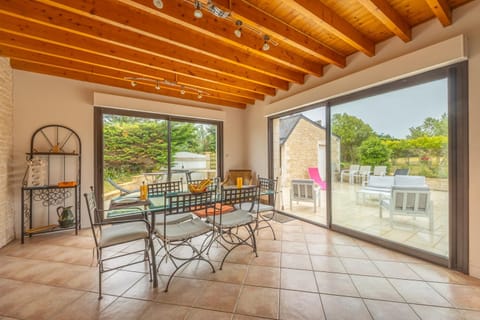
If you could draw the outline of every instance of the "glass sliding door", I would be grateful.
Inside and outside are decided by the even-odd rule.
[[[339,139],[341,168],[332,171],[332,224],[341,227],[428,252],[435,255],[447,258],[449,254],[449,141],[448,77],[444,76],[438,78],[406,83],[400,87],[384,88],[378,91],[370,90],[369,95],[336,100],[331,102],[331,139]],[[332,162],[337,158],[332,154]]]
[[[305,111],[278,117],[271,120],[271,128],[273,139],[273,170],[274,176],[279,178],[279,185],[280,195],[277,206],[282,211],[306,220],[321,224],[326,224],[326,212],[327,167],[326,162],[327,156],[327,136],[325,106],[313,106]],[[339,161],[333,161],[334,165],[340,165]]]
[[[221,158],[221,134],[222,126],[221,122],[178,118],[148,113],[104,108],[95,108],[95,134],[96,146],[95,165],[97,169],[95,173],[97,196],[102,198],[103,207],[108,208],[112,198],[138,196],[141,184],[180,180],[187,184],[187,176],[193,179],[200,179],[217,177],[222,167]]]

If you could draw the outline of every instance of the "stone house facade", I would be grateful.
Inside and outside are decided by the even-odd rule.
[[[280,121],[279,135],[280,149],[281,185],[285,187],[290,186],[291,179],[309,179],[308,170],[309,167],[318,167],[322,179],[326,181],[326,141],[327,135],[326,128],[319,123],[312,120],[302,115],[296,115],[283,118]],[[333,173],[340,169],[340,138],[333,135],[331,152],[333,160],[331,164]]]

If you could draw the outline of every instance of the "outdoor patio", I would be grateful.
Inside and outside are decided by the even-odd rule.
[[[390,223],[388,210],[384,209],[383,218],[379,218],[379,200],[375,197],[367,197],[364,204],[361,198],[357,204],[357,191],[361,189],[360,184],[338,183],[333,184],[333,207],[334,213],[332,218],[334,224],[349,228],[382,238],[425,250],[444,256],[448,256],[448,193],[444,191],[431,190],[431,198],[433,202],[434,226],[433,233],[428,228],[428,219],[395,216],[392,227]],[[281,196],[279,200],[278,207],[286,212],[316,223],[326,224],[326,191],[320,190],[320,207],[313,213],[313,203],[307,202],[295,202],[290,210],[290,187],[282,188]]]

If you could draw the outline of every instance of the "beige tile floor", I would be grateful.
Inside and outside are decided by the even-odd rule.
[[[222,269],[212,274],[205,263],[193,263],[183,270],[172,282],[168,293],[163,292],[170,266],[162,265],[159,288],[153,289],[143,264],[106,274],[104,281],[104,299],[97,301],[97,280],[96,267],[91,266],[93,243],[88,230],[81,230],[79,237],[67,232],[33,237],[23,245],[16,241],[0,249],[0,319],[228,319],[232,320],[281,319],[480,319],[480,280],[391,251],[309,224],[295,220],[284,224],[276,223],[277,240],[273,240],[270,230],[262,230],[258,237],[258,258],[247,248],[236,248]],[[211,259],[217,267],[224,251],[216,246],[210,253]],[[127,251],[141,244],[116,248],[120,251]]]
[[[378,197],[367,197],[364,203],[362,197],[357,200],[357,191],[361,189],[361,185],[345,183],[334,183],[333,194],[333,222],[338,225],[353,229],[367,234],[394,241],[447,257],[449,253],[448,236],[448,192],[431,190],[431,198],[433,203],[434,223],[434,231],[429,231],[428,226],[428,220],[424,218],[413,219],[410,217],[396,216],[392,225],[388,217],[388,210],[384,211],[384,218],[379,218],[379,210]],[[320,191],[320,204],[316,212],[313,212],[313,203],[307,202],[293,202],[290,209],[289,188],[284,188],[281,194],[283,195],[277,204],[279,208],[283,207],[285,212],[293,214],[301,218],[322,224],[326,224],[326,191]]]

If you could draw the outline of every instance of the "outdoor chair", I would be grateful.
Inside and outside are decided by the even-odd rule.
[[[311,167],[307,169],[310,177],[310,179],[312,179],[321,190],[326,190],[327,188],[327,183],[321,177],[317,167]]]
[[[373,175],[376,176],[384,176],[386,175],[387,167],[388,166],[374,166]]]
[[[275,205],[276,207],[276,202],[278,179],[261,178],[260,176],[256,179],[260,189],[260,199],[257,204],[256,203],[251,211],[258,213],[258,219],[256,228],[255,228],[257,232],[262,229],[269,228],[272,232],[274,240],[276,240],[276,235],[271,223],[275,216],[276,212]],[[251,202],[245,202],[247,203],[236,204],[235,207],[237,209],[250,210]],[[264,224],[263,226],[260,224]]]
[[[428,187],[414,187],[410,186],[406,187],[402,186],[393,186],[390,199],[384,199],[380,201],[380,217],[383,217],[382,209],[384,208],[389,210],[390,218],[390,225],[393,226],[393,220],[395,215],[412,217],[415,219],[418,217],[425,217],[429,219],[429,230],[433,232],[434,223],[431,200],[430,199],[430,191]]]
[[[255,209],[258,205],[260,188],[257,184],[256,186],[251,186],[239,188],[233,187],[223,187],[221,191],[221,205],[218,215],[208,216],[207,221],[214,225],[217,233],[215,237],[216,242],[227,251],[222,260],[219,269],[221,270],[225,261],[231,252],[239,246],[246,245],[252,248],[254,253],[258,258],[254,226],[257,224],[257,213]],[[223,208],[234,207],[243,203],[241,207],[228,212],[223,212]],[[247,235],[242,238],[238,228],[245,228]]]
[[[120,196],[123,196],[134,193],[139,191],[138,189],[134,190],[129,190],[125,188],[118,184],[110,178],[106,178],[106,181],[110,184],[116,189],[120,191]]]
[[[371,166],[369,165],[363,165],[365,166],[361,166],[356,174],[354,174],[354,181],[359,180],[362,185],[363,185],[364,181],[367,181],[371,173]]]
[[[315,185],[314,181],[310,179],[295,179],[291,181],[290,200],[290,210],[292,210],[292,205],[293,201],[297,201],[297,204],[299,201],[308,202],[313,202],[313,212],[316,213],[317,205],[317,201],[320,207],[320,199],[319,194]]]
[[[90,192],[84,194],[95,245],[98,270],[99,300],[102,298],[102,274],[110,271],[117,270],[132,265],[140,263],[147,262],[150,276],[150,280],[152,280],[152,270],[155,265],[155,258],[153,254],[150,261],[149,249],[153,251],[150,223],[149,223],[145,212],[137,208],[131,208],[131,214],[141,215],[143,218],[123,220],[117,220],[107,223],[102,221],[101,217],[106,210],[99,210],[97,207],[93,187]],[[144,241],[144,248],[126,252],[124,248],[112,251],[113,255],[110,253],[104,257],[103,250],[119,245],[123,245],[127,243],[134,243],[138,241]],[[142,259],[135,258],[134,260],[126,263],[122,263],[122,258],[129,255],[133,255],[137,256],[140,254]],[[114,264],[114,266],[109,266],[106,262]],[[156,281],[153,285],[156,286]]]
[[[409,175],[409,169],[407,168],[398,168],[400,169],[396,169],[394,173],[394,176],[401,175]]]
[[[189,220],[176,223],[168,223],[169,217],[188,214],[194,215],[194,212],[205,211],[205,216],[207,210],[214,205],[216,198],[216,190],[197,193],[193,193],[165,194],[164,198],[165,202],[164,207],[167,208],[163,216],[163,221],[159,224],[155,225],[154,235],[162,244],[162,249],[156,253],[162,252],[163,256],[158,263],[158,267],[164,262],[171,262],[174,268],[169,277],[164,291],[167,292],[170,284],[176,273],[186,265],[193,261],[203,261],[209,264],[213,272],[215,272],[214,266],[204,255],[212,243],[214,235],[214,224],[209,224],[197,217]],[[192,241],[195,237],[205,236],[205,238],[199,246]],[[213,221],[215,221],[215,215],[213,215]]]
[[[222,184],[223,186],[236,185],[237,183],[237,178],[241,177],[245,186],[254,185],[252,170],[246,169],[230,169],[225,179]]]
[[[348,176],[350,185],[351,184],[353,184],[355,175],[357,174],[360,168],[360,165],[351,165],[349,169],[347,169],[341,170],[340,175],[340,181],[342,184],[344,180],[344,176]]]

